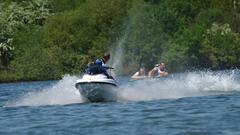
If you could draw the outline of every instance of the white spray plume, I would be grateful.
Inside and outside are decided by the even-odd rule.
[[[54,85],[54,86],[44,89],[40,91],[29,92],[24,95],[24,96],[17,99],[17,101],[10,102],[5,106],[33,106],[52,105],[57,105],[57,104],[61,105],[75,103],[80,103],[84,102],[79,92],[75,87],[75,83],[78,78],[75,76],[73,76],[65,75],[62,80],[61,80]]]
[[[240,91],[240,85],[239,80],[234,78],[234,73],[232,74],[218,73],[218,74],[211,72],[192,72],[184,74],[171,76],[165,79],[154,79],[134,81],[125,82],[124,84],[119,87],[117,94],[118,96],[116,100],[120,102],[124,101],[142,101],[163,99],[180,98],[186,97],[205,96],[215,94],[221,94],[236,91]],[[6,106],[14,107],[15,106],[31,106],[54,105],[62,105],[76,103],[81,103],[85,102],[79,92],[75,87],[75,83],[78,78],[76,76],[72,76],[66,75],[65,77],[53,86],[39,91],[35,91],[27,93],[23,96],[17,99],[13,102],[9,102]]]
[[[112,63],[112,65],[115,69],[113,73],[114,73],[114,76],[121,74],[122,72],[123,59],[125,58],[123,58],[124,52],[124,45],[126,42],[127,37],[129,33],[130,32],[126,32],[122,38],[118,41],[116,47],[112,48],[110,52],[112,55],[112,57],[110,63]]]
[[[122,74],[124,61],[125,50],[124,50],[127,43],[128,38],[131,33],[131,29],[133,29],[136,21],[139,16],[141,15],[140,12],[139,12],[142,7],[142,3],[141,5],[138,1],[133,8],[129,11],[129,20],[126,21],[124,25],[125,25],[125,29],[122,35],[113,46],[110,50],[110,52],[112,56],[109,63],[115,68],[114,73],[113,71],[114,76]]]
[[[226,93],[224,92],[240,91],[240,82],[234,79],[232,73],[231,75],[225,74],[217,74],[210,72],[201,72],[199,73],[190,73],[182,74],[181,77],[174,77],[160,80],[156,79],[145,80],[141,80],[122,86],[121,85],[121,89],[118,94],[119,96],[119,100],[132,101],[136,101],[155,100],[159,99],[180,98],[186,97],[203,96],[208,95]]]

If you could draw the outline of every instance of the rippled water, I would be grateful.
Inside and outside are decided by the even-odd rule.
[[[65,76],[62,80],[58,81],[29,82],[0,84],[0,134],[95,134],[101,135],[112,134],[153,134],[194,135],[207,135],[211,134],[220,135],[235,135],[240,134],[240,90],[239,71],[230,71],[226,72],[196,72],[177,74],[170,76],[166,79],[156,80],[145,80],[132,82],[126,77],[118,77],[120,85],[117,101],[105,103],[88,103],[84,101],[78,91],[74,88],[74,84],[78,77],[74,76]]]

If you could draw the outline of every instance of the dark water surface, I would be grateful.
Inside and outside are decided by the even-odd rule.
[[[217,74],[216,73],[189,73],[186,75],[180,75],[185,78],[172,76],[165,80],[160,80],[131,82],[125,77],[121,77],[119,81],[121,84],[118,102],[98,103],[87,103],[83,101],[81,96],[74,87],[77,77],[73,76],[65,76],[62,80],[58,81],[29,82],[0,84],[0,134],[6,135],[13,134],[58,134],[92,134],[103,135],[122,134],[147,135],[145,134],[180,135],[240,135],[240,84],[236,74]]]

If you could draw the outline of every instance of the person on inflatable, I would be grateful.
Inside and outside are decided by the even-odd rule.
[[[158,64],[157,63],[153,69],[149,71],[148,76],[151,77],[157,72],[157,77],[165,77],[169,74],[168,73],[166,69],[165,63],[161,62],[163,63]]]

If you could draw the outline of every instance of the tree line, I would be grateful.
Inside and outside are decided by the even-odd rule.
[[[240,56],[240,7],[240,2],[237,0],[174,0],[170,1],[162,0],[27,0],[23,1],[13,0],[0,1],[0,81],[34,80],[59,79],[65,74],[80,74],[84,69],[89,60],[94,59],[101,56],[104,52],[116,47],[116,43],[123,38],[124,42],[122,47],[124,54],[122,57],[124,67],[129,67],[122,70],[122,74],[129,74],[136,70],[141,66],[152,68],[153,65],[159,62],[166,62],[168,69],[172,72],[193,69],[214,69],[212,70],[235,68],[239,67],[240,63],[239,54]],[[118,53],[117,49],[114,53]]]

